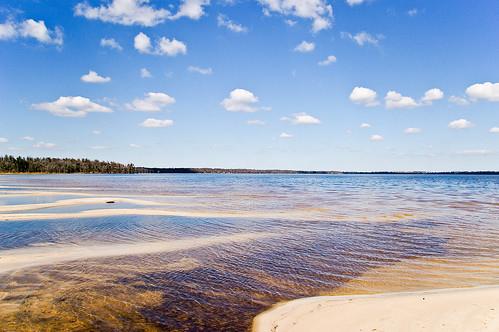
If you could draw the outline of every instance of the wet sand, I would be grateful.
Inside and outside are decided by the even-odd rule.
[[[316,332],[329,331],[382,331],[387,332],[410,331],[438,331],[442,332],[451,331],[499,331],[499,286],[464,289],[450,289],[409,293],[391,293],[375,295],[335,296],[312,297],[291,301],[277,306],[257,316],[254,321],[253,332],[279,332],[312,331]]]

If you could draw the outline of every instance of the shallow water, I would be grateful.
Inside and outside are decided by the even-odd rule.
[[[36,265],[11,268],[0,274],[0,330],[30,330],[51,327],[76,330],[164,330],[173,331],[222,330],[239,331],[250,328],[252,317],[277,302],[307,296],[330,294],[347,294],[495,284],[499,283],[499,176],[387,175],[235,175],[176,174],[172,175],[74,175],[0,176],[0,205],[47,203],[79,198],[102,197],[102,202],[49,207],[0,213],[0,272],[10,262],[27,258]],[[108,210],[135,208],[133,215],[110,215]],[[143,203],[118,202],[119,198],[138,199],[157,203],[150,206]],[[103,209],[96,216],[81,218],[80,211]],[[171,244],[171,250],[147,250],[158,243]],[[146,215],[146,210],[163,211],[161,215]],[[108,198],[118,199],[115,204],[105,204]]]

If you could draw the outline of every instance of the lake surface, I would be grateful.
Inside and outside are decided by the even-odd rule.
[[[79,330],[184,331],[242,331],[250,329],[252,318],[277,302],[314,295],[368,293],[499,284],[499,176],[447,175],[294,175],[160,174],[154,175],[78,175],[0,176],[0,331],[42,330],[46,328]]]

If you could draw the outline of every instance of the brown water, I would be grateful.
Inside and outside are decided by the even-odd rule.
[[[253,316],[277,302],[301,297],[328,294],[348,294],[499,284],[499,176],[305,176],[253,175],[189,175],[93,176],[63,175],[57,176],[0,176],[0,331],[38,330],[231,331],[249,330]],[[98,198],[90,204],[26,206],[13,212],[2,212],[1,207],[25,204],[45,204],[77,198]],[[81,210],[104,210],[90,217],[81,217]],[[109,211],[122,209],[135,211],[116,215]],[[158,203],[147,205],[134,199]],[[111,198],[115,200],[114,204],[104,203]]]

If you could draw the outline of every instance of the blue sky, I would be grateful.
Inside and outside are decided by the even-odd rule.
[[[202,0],[168,1],[140,0],[36,1],[2,1],[0,9],[0,153],[35,156],[83,157],[134,163],[138,165],[164,167],[222,167],[348,170],[499,170],[499,1],[471,1],[306,0],[216,1]]]

